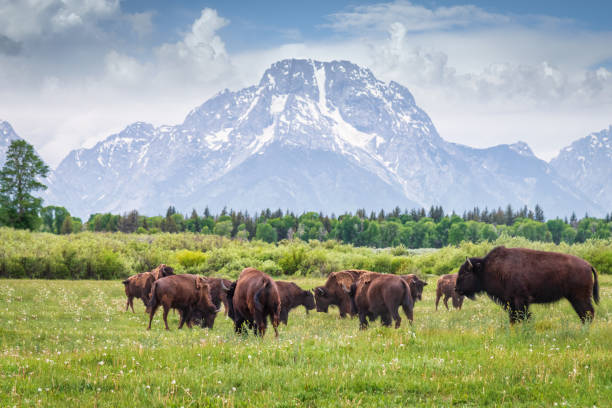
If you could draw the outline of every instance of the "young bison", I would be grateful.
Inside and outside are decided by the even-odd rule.
[[[444,295],[443,301],[445,306],[447,310],[449,310],[448,303],[448,299],[451,298],[453,307],[460,310],[465,296],[460,295],[455,291],[455,287],[457,279],[458,274],[447,274],[439,278],[437,282],[436,298],[435,305],[437,311],[440,298]]]
[[[123,281],[122,282],[125,287],[125,292],[127,297],[126,312],[130,306],[134,314],[133,298],[137,298],[141,299],[146,307],[149,301],[149,297],[152,285],[157,280],[163,277],[169,276],[174,274],[173,268],[170,267],[164,264],[160,264],[159,266],[151,271],[141,273],[131,276]]]
[[[280,321],[286,325],[288,321],[288,315],[290,310],[301,305],[305,306],[306,312],[315,308],[315,303],[313,294],[309,291],[306,291],[302,289],[296,284],[292,282],[280,281],[276,281],[281,301]]]

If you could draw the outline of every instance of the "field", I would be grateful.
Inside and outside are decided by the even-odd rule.
[[[290,314],[288,326],[281,326],[278,340],[270,330],[264,339],[235,336],[230,320],[220,313],[213,330],[193,329],[176,330],[178,314],[170,314],[171,331],[165,332],[159,311],[149,332],[145,330],[148,318],[140,301],[135,314],[124,312],[125,298],[120,281],[0,280],[0,406],[182,406],[186,407],[231,406],[473,406],[477,405],[612,407],[612,275],[600,275],[602,301],[591,325],[583,327],[567,301],[548,306],[533,306],[534,320],[510,328],[506,314],[486,297],[479,297],[475,303],[466,299],[463,311],[434,310],[435,277],[430,277],[423,301],[416,304],[414,325],[410,327],[405,318],[399,330],[382,328],[378,321],[365,331],[358,330],[358,319],[340,319],[336,308],[325,314],[296,309]],[[309,289],[323,282],[324,278],[297,278],[297,283]]]

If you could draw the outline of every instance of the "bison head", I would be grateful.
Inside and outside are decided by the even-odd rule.
[[[303,297],[303,305],[306,309],[306,314],[310,310],[314,309],[315,307],[315,301],[313,293],[309,291],[303,291],[302,295]]]
[[[161,273],[162,277],[164,277],[174,275],[174,269],[171,267],[166,265],[162,265],[164,266],[161,269]]]
[[[332,302],[331,296],[324,286],[319,286],[314,289],[314,299],[316,304],[316,308],[317,312],[328,313],[329,306]]]
[[[459,296],[466,296],[473,300],[474,300],[476,294],[481,292],[484,290],[482,284],[482,258],[467,258],[460,268],[456,282],[455,291]]]
[[[210,295],[208,282],[205,278],[198,277],[195,283],[198,294],[198,301],[194,315],[201,315],[201,326],[212,329],[216,315],[219,311],[212,302]]]
[[[416,277],[409,283],[411,294],[416,302],[416,300],[422,300],[422,295],[424,287],[428,284],[426,282],[421,280],[417,277]]]

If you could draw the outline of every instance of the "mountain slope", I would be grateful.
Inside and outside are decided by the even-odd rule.
[[[551,166],[564,177],[572,182],[578,190],[591,199],[602,204],[605,209],[609,209],[612,203],[612,124],[609,128],[580,139],[560,151],[559,155],[550,162]]]
[[[4,165],[6,158],[6,153],[10,144],[12,140],[19,140],[21,139],[15,132],[10,123],[6,121],[0,120],[0,168]]]
[[[417,106],[411,93],[400,84],[379,82],[370,71],[346,61],[321,62],[309,60],[283,60],[272,65],[263,75],[258,85],[236,91],[225,90],[190,112],[182,124],[157,128],[145,123],[136,123],[91,148],[73,151],[65,158],[51,177],[47,201],[65,204],[73,212],[82,216],[101,211],[123,212],[135,208],[147,214],[162,213],[170,203],[183,211],[208,206],[215,211],[225,206],[241,209],[257,210],[265,207],[334,212],[353,211],[358,208],[373,210],[398,206],[406,208],[436,204],[459,211],[475,206],[543,205],[548,215],[564,215],[572,211],[601,211],[595,203],[567,187],[567,183],[545,162],[536,158],[525,144],[503,145],[487,149],[475,149],[447,142],[440,137],[427,114]]]

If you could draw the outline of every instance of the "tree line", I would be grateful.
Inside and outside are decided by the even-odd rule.
[[[534,241],[574,244],[584,242],[591,238],[608,239],[612,234],[612,213],[601,219],[586,215],[580,219],[574,214],[568,219],[555,219],[545,220],[543,209],[537,205],[532,211],[526,207],[515,210],[509,205],[504,209],[500,208],[493,210],[475,208],[460,215],[454,213],[446,214],[441,206],[432,206],[429,210],[421,209],[402,210],[398,207],[389,212],[381,211],[367,214],[365,210],[359,210],[354,213],[349,212],[338,216],[314,212],[298,214],[288,211],[266,209],[252,215],[247,212],[223,209],[219,214],[212,214],[207,207],[200,214],[194,209],[189,216],[179,213],[171,205],[164,216],[148,217],[139,214],[136,210],[123,214],[92,214],[83,228],[92,231],[123,232],[127,233],[188,232],[216,235],[245,241],[255,239],[270,243],[292,239],[325,241],[330,239],[349,244],[382,248],[402,245],[408,248],[438,248],[448,245],[456,245],[463,241],[476,243],[495,240],[502,235],[521,237]]]
[[[446,213],[442,206],[407,210],[397,207],[392,210],[367,213],[364,209],[339,215],[310,212],[299,214],[289,211],[267,209],[251,215],[247,212],[223,209],[219,214],[212,214],[207,207],[200,214],[194,208],[190,215],[182,215],[171,205],[164,216],[147,217],[135,210],[122,214],[92,214],[84,224],[78,217],[72,217],[66,208],[59,206],[42,206],[42,200],[32,194],[47,187],[39,181],[47,176],[49,169],[26,141],[12,141],[7,153],[7,160],[0,173],[0,226],[62,234],[77,233],[84,230],[128,233],[187,232],[215,235],[245,241],[254,239],[272,243],[284,240],[336,240],[347,244],[382,248],[402,245],[408,248],[438,248],[448,245],[456,245],[463,241],[474,242],[493,241],[503,235],[523,237],[531,241],[577,243],[582,243],[591,238],[610,239],[612,228],[612,212],[601,219],[586,215],[580,219],[573,213],[570,218],[545,220],[544,211],[538,204],[532,210],[526,206],[516,209],[510,205],[493,209],[475,207],[461,215],[454,212]]]

